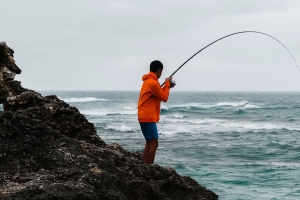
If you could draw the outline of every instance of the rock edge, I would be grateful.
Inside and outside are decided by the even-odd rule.
[[[89,122],[76,108],[69,105],[54,95],[44,97],[35,91],[23,88],[20,82],[14,80],[15,75],[22,72],[15,63],[13,56],[14,51],[7,46],[5,42],[0,42],[0,102],[4,107],[4,111],[0,113],[0,199],[88,199],[142,200],[179,199],[205,199],[210,200],[218,199],[218,195],[198,184],[193,178],[178,175],[174,169],[157,165],[147,165],[142,162],[142,155],[137,152],[129,152],[115,143],[108,145],[98,136],[93,124]]]

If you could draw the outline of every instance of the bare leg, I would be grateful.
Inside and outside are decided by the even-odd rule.
[[[149,145],[149,140],[146,140],[146,142],[143,155],[143,160],[146,164],[147,162],[147,158],[149,150],[150,144]]]
[[[151,140],[146,140],[146,144],[145,146],[143,158],[145,163],[149,164],[153,164],[154,162],[156,152],[158,145],[158,139],[149,139]]]

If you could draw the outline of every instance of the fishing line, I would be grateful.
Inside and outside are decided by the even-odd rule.
[[[268,34],[262,32],[254,31],[240,31],[242,32],[237,32],[227,35],[216,40],[206,46],[197,52],[182,64],[177,70],[173,72],[170,76],[171,77],[180,69],[190,60],[199,53],[211,45],[227,37],[232,36],[237,34],[246,33],[255,33],[264,35],[269,37],[275,40],[281,44],[288,52],[293,59],[297,66],[300,72],[300,69],[296,61],[291,53],[288,49],[284,44],[274,37]],[[165,82],[160,86],[162,87],[165,83]]]

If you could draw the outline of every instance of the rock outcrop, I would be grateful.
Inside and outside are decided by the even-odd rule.
[[[130,152],[124,149],[117,144],[106,144],[97,134],[93,124],[89,122],[75,107],[70,106],[56,96],[43,96],[35,91],[23,88],[19,82],[14,80],[15,75],[21,73],[13,58],[13,51],[3,41],[0,45],[0,102],[4,107],[4,111],[0,112],[0,199],[76,199],[80,200],[99,199],[157,200],[162,199],[218,199],[218,196],[189,177],[183,177],[177,174],[173,169],[156,165],[147,165],[143,163],[141,154],[137,152]]]

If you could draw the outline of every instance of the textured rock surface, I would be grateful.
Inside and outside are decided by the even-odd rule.
[[[144,199],[154,200],[161,199],[218,199],[217,195],[205,188],[189,177],[183,177],[177,174],[173,169],[161,167],[157,165],[147,165],[142,162],[141,154],[137,152],[132,153],[122,148],[117,144],[106,145],[97,134],[93,124],[89,123],[83,115],[74,107],[70,106],[53,95],[44,97],[34,91],[23,88],[20,83],[10,78],[1,78],[0,83],[0,103],[4,105],[5,111],[0,112],[0,199],[129,199]],[[0,76],[4,77],[2,68],[7,73],[17,74],[22,71],[13,62],[13,51],[7,47],[4,43],[0,44]]]

